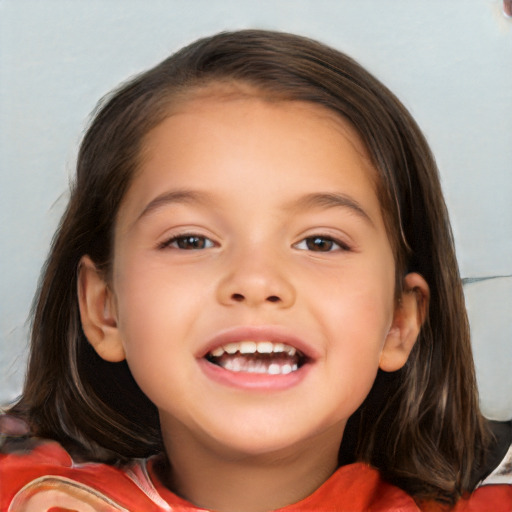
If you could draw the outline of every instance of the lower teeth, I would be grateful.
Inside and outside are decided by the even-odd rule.
[[[297,370],[298,370],[298,364],[280,363],[257,359],[253,360],[248,358],[235,356],[222,358],[217,361],[212,361],[226,370],[234,372],[240,372],[275,375],[285,375]]]

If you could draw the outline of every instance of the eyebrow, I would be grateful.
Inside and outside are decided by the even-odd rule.
[[[322,208],[326,209],[335,208],[347,208],[361,218],[373,226],[374,225],[373,221],[369,215],[357,201],[348,195],[335,193],[312,193],[301,197],[297,200],[290,203],[289,208],[293,210],[299,210],[315,208]]]
[[[153,211],[170,204],[196,203],[202,204],[206,204],[211,202],[210,196],[206,193],[197,191],[187,190],[176,190],[163,193],[152,200],[146,205],[136,220],[136,222]]]
[[[313,193],[307,194],[288,204],[286,209],[301,211],[314,208],[322,208],[326,209],[335,208],[347,208],[365,221],[374,226],[372,219],[356,200],[349,196],[344,194],[332,193]],[[207,204],[212,202],[210,195],[204,192],[189,190],[176,190],[163,193],[152,200],[146,205],[136,220],[135,223],[153,211],[170,204],[183,203]]]

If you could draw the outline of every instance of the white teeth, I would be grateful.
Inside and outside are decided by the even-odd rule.
[[[240,372],[241,370],[241,365],[239,360],[235,358],[236,359],[231,359],[227,361],[226,362],[224,368],[231,371],[236,372]]]
[[[284,343],[274,343],[270,341],[260,341],[242,340],[244,341],[230,343],[214,348],[209,352],[208,357],[215,357],[214,363],[229,371],[236,372],[244,372],[256,374],[279,375],[286,375],[299,369],[297,357],[299,355],[297,349]],[[262,356],[277,354],[274,358]],[[256,357],[246,357],[249,355],[256,355]],[[293,359],[287,361],[287,357]],[[227,355],[231,357],[223,357]]]
[[[273,352],[274,350],[274,344],[271,342],[262,341],[264,342],[258,342],[257,347],[258,354],[259,353],[264,354],[268,354]]]
[[[268,368],[268,373],[272,375],[276,375],[281,373],[281,369],[280,365],[276,364],[270,364]]]
[[[237,353],[244,354],[256,354],[254,353],[264,354],[281,353],[285,352],[288,356],[292,357],[296,355],[297,351],[294,347],[281,343],[274,343],[270,341],[262,341],[258,342],[250,341],[243,341],[230,343],[217,347],[210,352],[210,355],[214,357],[220,357],[225,353],[232,355]]]
[[[230,343],[224,346],[223,347],[225,352],[226,352],[229,354],[235,354],[238,350],[239,352],[239,343]]]
[[[240,356],[236,356],[231,358],[226,358],[219,361],[219,365],[226,370],[237,373],[242,372],[258,374],[279,375],[286,375],[299,369],[297,364],[290,365],[292,364],[271,363],[258,360],[249,360],[246,358]]]
[[[257,345],[255,342],[249,341],[244,341],[239,344],[239,352],[242,354],[253,354],[255,353],[257,349]]]
[[[287,374],[292,372],[292,366],[288,364],[286,364],[281,367],[281,373],[283,374]]]
[[[218,347],[211,351],[211,355],[214,357],[219,357],[223,355],[225,351],[223,347]]]

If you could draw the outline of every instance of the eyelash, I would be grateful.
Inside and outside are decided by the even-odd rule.
[[[300,250],[308,250],[312,252],[323,252],[323,253],[339,251],[350,251],[351,249],[347,244],[337,239],[327,235],[315,235],[304,238],[301,241],[294,245],[294,247]],[[308,244],[310,243],[318,243],[323,244],[327,243],[328,245],[326,249],[312,249]],[[299,247],[304,243],[305,247]]]
[[[159,244],[160,249],[170,248],[182,250],[202,250],[211,248],[215,246],[215,244],[212,240],[205,236],[193,234],[181,234],[173,237]],[[196,244],[199,242],[203,244],[207,244],[206,246],[198,247]],[[191,243],[191,245],[187,247],[185,246],[180,247],[180,243],[185,244]]]
[[[296,244],[294,244],[294,248],[301,250],[307,250],[313,252],[321,252],[325,253],[339,251],[349,251],[352,249],[345,243],[328,235],[315,235],[304,238]],[[182,250],[202,250],[211,248],[216,245],[212,240],[205,236],[193,234],[185,234],[174,236],[158,245],[160,249],[171,248]],[[311,244],[318,244],[314,249]]]

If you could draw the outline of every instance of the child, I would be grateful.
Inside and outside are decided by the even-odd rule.
[[[475,486],[501,462],[510,443],[507,426],[496,442],[479,411],[464,302],[449,223],[435,164],[424,138],[406,110],[384,86],[348,57],[316,42],[293,35],[260,31],[218,34],[196,42],[120,88],[101,105],[85,137],[79,154],[75,187],[43,273],[33,319],[31,356],[23,395],[2,420],[7,437],[1,467],[3,510],[153,510],[196,511],[423,510],[512,510],[512,486]],[[27,435],[20,435],[19,420],[26,422]]]

